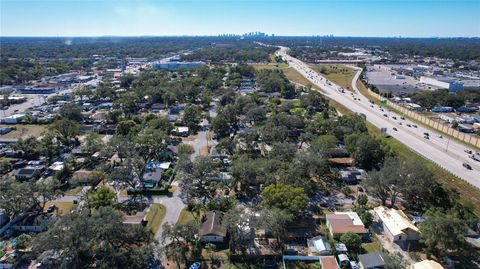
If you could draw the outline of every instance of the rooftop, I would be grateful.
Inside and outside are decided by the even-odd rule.
[[[340,234],[350,232],[364,234],[368,232],[360,218],[357,213],[353,212],[336,212],[332,214],[326,214],[326,219],[329,223],[331,227],[333,234]]]
[[[401,210],[392,209],[382,206],[374,208],[375,213],[379,216],[383,223],[394,236],[397,235],[403,234],[406,229],[410,229],[414,231],[418,232],[419,230],[408,218]]]

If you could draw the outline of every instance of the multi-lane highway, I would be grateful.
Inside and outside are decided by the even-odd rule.
[[[356,84],[361,72],[359,68],[352,82],[352,86],[353,92],[343,89],[311,69],[308,65],[297,59],[287,54],[288,47],[280,47],[276,54],[288,62],[289,66],[293,68],[305,77],[313,84],[323,89],[326,93],[321,92],[356,113],[361,113],[365,115],[367,120],[378,128],[387,128],[387,133],[413,150],[426,158],[431,160],[450,172],[474,186],[480,189],[480,163],[470,158],[465,150],[474,150],[452,139],[442,137],[439,133],[435,132],[415,123],[405,120],[399,115],[369,102],[369,100],[358,91]],[[473,170],[466,169],[463,165],[464,163],[469,164]]]

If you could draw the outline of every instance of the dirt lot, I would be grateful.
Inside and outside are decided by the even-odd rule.
[[[25,139],[32,136],[35,137],[39,137],[46,128],[46,126],[42,125],[24,125],[18,124],[16,125],[0,125],[0,128],[5,127],[10,127],[14,129],[10,132],[4,135],[1,135],[0,137],[6,139],[21,139],[19,138]]]

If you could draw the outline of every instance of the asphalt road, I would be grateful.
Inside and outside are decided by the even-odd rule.
[[[368,99],[359,92],[356,86],[361,71],[359,68],[352,82],[352,87],[355,92],[352,97],[352,93],[346,90],[342,94],[340,86],[336,85],[310,68],[303,62],[287,54],[288,47],[281,47],[275,54],[280,56],[289,63],[289,65],[305,77],[311,82],[326,91],[326,95],[354,112],[364,114],[369,122],[379,128],[387,128],[387,133],[416,152],[426,158],[431,160],[448,171],[469,183],[477,188],[480,188],[480,163],[470,158],[464,151],[466,149],[474,150],[452,139],[444,138],[440,138],[440,134],[417,124],[417,128],[411,127],[407,127],[407,124],[416,124],[405,120],[400,120],[401,116],[386,109],[383,111],[376,105],[369,103]],[[469,163],[474,170],[468,170],[461,165],[464,163]],[[424,133],[429,133],[429,139],[424,138]],[[393,117],[397,117],[396,121]],[[393,128],[397,128],[396,132]]]

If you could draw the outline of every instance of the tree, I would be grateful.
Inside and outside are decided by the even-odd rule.
[[[30,235],[26,234],[22,234],[16,238],[16,249],[25,249],[31,246],[32,241],[32,237]]]
[[[97,208],[108,206],[113,206],[114,204],[115,193],[107,187],[105,186],[100,186],[100,187],[96,189],[93,193],[89,195],[87,199],[87,203],[90,208],[99,209]]]
[[[82,101],[84,97],[86,97],[90,98],[93,94],[93,92],[90,86],[86,85],[82,85],[76,89],[74,93],[77,97],[78,96]]]
[[[286,210],[293,215],[297,215],[301,214],[304,210],[308,201],[308,198],[303,189],[298,187],[295,187],[281,183],[270,185],[263,190],[261,194],[263,198],[262,205],[271,208],[275,208],[282,209]]]
[[[75,139],[78,134],[79,136],[80,130],[80,126],[78,122],[67,119],[60,119],[51,124],[50,128],[51,130],[61,142],[64,145],[68,147],[72,144],[72,139]]]
[[[467,227],[462,219],[461,219],[452,211],[443,212],[443,211],[433,209],[426,212],[425,221],[419,225],[420,229],[420,242],[425,244],[427,254],[430,255],[441,256],[446,255],[450,252],[465,249],[466,245],[464,235],[467,229]]]
[[[140,156],[146,161],[154,160],[158,159],[159,156],[164,150],[167,146],[169,141],[170,141],[170,137],[165,133],[161,131],[151,128],[147,128],[142,131],[135,139],[136,143],[136,147]]]
[[[88,268],[92,267],[101,268],[146,268],[154,250],[154,240],[152,232],[144,227],[135,225],[124,224],[122,214],[110,207],[103,207],[91,212],[86,208],[73,211],[65,216],[47,231],[38,235],[34,240],[32,250],[38,261],[47,264],[52,262],[49,258],[53,252],[59,259],[55,259],[53,267],[58,268]],[[44,253],[50,253],[50,255],[41,255]]]
[[[199,240],[197,234],[199,229],[199,225],[196,221],[191,221],[185,224],[177,224],[179,223],[173,225],[166,223],[162,226],[163,230],[161,237],[162,244],[165,246],[166,250],[167,257],[174,259],[177,265],[177,268],[181,268],[180,261],[184,262],[187,267],[188,265],[187,253],[193,250],[195,255],[200,254],[195,252],[199,249]]]
[[[82,119],[82,115],[81,113],[83,109],[82,108],[82,107],[74,103],[66,103],[61,107],[59,111],[59,115],[63,118],[65,118],[74,121],[81,121]]]
[[[360,194],[360,196],[359,194],[356,201],[358,206],[363,207],[365,207],[367,205],[368,201],[368,196],[364,194]]]
[[[98,133],[94,132],[89,132],[91,133],[88,133],[82,146],[81,147],[81,151],[87,153],[91,155],[102,150],[103,149],[105,145],[102,141],[101,137]]]
[[[340,241],[345,244],[348,249],[353,251],[357,253],[360,248],[362,243],[362,239],[360,235],[351,232],[347,232],[347,233],[342,234],[340,238]]]
[[[404,164],[404,162],[397,157],[392,158],[388,158],[385,162],[383,168],[378,172],[372,172],[368,174],[363,184],[371,191],[371,193],[375,196],[381,200],[383,205],[385,205],[388,198],[390,198],[390,206],[394,206],[397,196],[398,196],[406,178],[410,177],[414,172],[409,170]]]
[[[352,134],[346,137],[345,142],[346,147],[348,152],[352,154],[355,161],[360,167],[364,168],[369,169],[373,166],[383,161],[386,155],[386,152],[383,145],[382,145],[381,141],[365,133],[360,134]]]
[[[214,176],[217,166],[213,160],[209,157],[199,156],[194,161],[180,169],[180,175],[182,194],[184,200],[191,201],[199,200],[204,205],[215,196],[215,192],[216,188]]]
[[[183,120],[186,126],[188,126],[191,130],[196,131],[201,118],[201,111],[199,107],[192,105],[187,105],[184,110]]]

